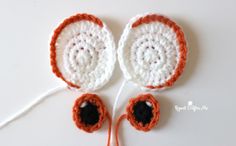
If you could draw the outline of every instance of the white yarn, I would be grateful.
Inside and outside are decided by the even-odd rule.
[[[75,22],[65,27],[59,35],[56,44],[57,63],[58,67],[64,78],[68,81],[81,87],[81,90],[92,91],[100,88],[108,82],[113,72],[116,59],[115,45],[112,34],[104,23],[102,28],[98,25],[93,22],[85,20]]]
[[[9,124],[14,121],[23,116],[31,110],[36,106],[39,104],[48,97],[66,88],[67,87],[61,86],[57,87],[56,87],[52,89],[51,89],[45,93],[39,96],[34,100],[28,104],[20,110],[15,113],[4,120],[5,121],[0,122],[0,129],[1,129]]]
[[[139,15],[131,19],[131,21],[127,24],[119,42],[118,51],[118,58],[120,66],[125,78],[132,81],[143,89],[147,89],[146,87],[147,85],[156,86],[161,85],[171,78],[174,72],[177,67],[179,60],[179,46],[176,34],[173,29],[164,24],[160,22],[152,22],[147,24],[143,24],[136,27],[132,29],[132,24],[140,18],[146,16],[147,14]]]
[[[113,103],[112,116],[112,121],[113,121],[117,120],[115,119],[116,117],[115,118],[117,110],[117,105],[122,92],[124,87],[125,87],[125,86],[127,82],[127,80],[124,80],[121,85],[116,95],[114,105]],[[113,133],[111,136],[111,143],[114,144],[115,144],[115,140],[113,136]]]
[[[118,101],[122,92],[123,89],[127,81],[128,80],[124,80],[121,85],[115,98],[115,101],[113,105],[112,118],[112,120],[115,120],[115,116],[117,108]]]

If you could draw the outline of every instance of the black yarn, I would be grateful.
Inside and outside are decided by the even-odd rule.
[[[146,102],[147,101],[138,101],[133,107],[134,114],[133,112],[136,121],[143,123],[143,125],[150,123],[151,120],[153,116],[152,111],[152,107],[148,106]]]
[[[86,125],[95,125],[99,120],[99,116],[98,107],[95,105],[89,102],[88,101],[85,107],[80,107],[80,115],[79,115],[81,119],[82,122]]]

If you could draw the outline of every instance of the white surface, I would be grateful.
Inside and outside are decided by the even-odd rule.
[[[147,143],[151,145],[170,146],[176,145],[187,146],[211,145],[218,146],[236,144],[235,135],[236,126],[235,109],[236,96],[235,91],[236,72],[235,43],[236,26],[235,9],[236,2],[232,0],[210,1],[200,0],[168,0],[158,1],[136,0],[102,1],[96,0],[92,1],[86,0],[82,1],[50,1],[46,0],[22,1],[5,0],[0,2],[0,41],[1,45],[0,62],[1,69],[0,84],[1,91],[0,102],[0,121],[15,112],[43,92],[56,86],[65,84],[52,74],[49,62],[49,37],[52,31],[61,20],[78,12],[85,12],[92,13],[103,19],[111,29],[115,36],[116,42],[129,19],[139,13],[148,12],[156,12],[164,14],[176,21],[185,31],[190,49],[188,64],[183,76],[177,82],[174,87],[160,93],[158,99],[161,105],[161,119],[159,125],[153,131],[146,133],[136,131],[127,122],[123,122],[121,133],[121,145],[131,145],[142,146]],[[80,145],[89,146],[99,146],[106,145],[107,124],[100,130],[92,134],[87,134],[77,129],[72,122],[71,113],[71,108],[75,99],[80,93],[65,90],[45,101],[28,114],[0,131],[0,145],[15,146],[47,146],[51,145],[64,146]],[[120,70],[117,65],[111,82],[98,92],[102,97],[111,112],[115,95],[123,79]],[[134,96],[142,91],[131,84],[127,84],[119,101],[117,115],[124,110],[128,97]],[[184,106],[190,100],[197,105],[208,105],[208,111],[196,112],[178,112],[174,110],[175,105]]]

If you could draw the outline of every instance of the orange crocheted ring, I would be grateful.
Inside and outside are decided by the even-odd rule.
[[[85,131],[90,133],[101,128],[102,125],[105,119],[108,115],[107,116],[107,111],[102,101],[99,97],[99,96],[95,94],[91,94],[87,93],[80,96],[75,102],[73,108],[73,119],[77,127]]]
[[[153,95],[149,94],[142,94],[134,98],[130,99],[129,104],[126,109],[127,113],[126,117],[129,121],[133,127],[134,127],[138,130],[144,131],[148,131],[152,129],[158,123],[160,116],[160,106],[158,102],[154,97]]]

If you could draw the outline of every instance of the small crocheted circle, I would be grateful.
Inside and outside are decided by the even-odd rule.
[[[129,104],[126,109],[127,113],[127,118],[133,127],[134,127],[138,130],[144,131],[148,131],[152,129],[158,122],[160,117],[160,106],[157,100],[150,94],[142,94],[140,95],[139,95],[135,98],[130,99]]]
[[[85,131],[90,133],[101,128],[102,125],[107,115],[107,111],[102,101],[99,97],[99,96],[95,94],[91,94],[87,93],[80,96],[75,102],[73,108],[73,119],[77,127]]]
[[[86,14],[77,14],[66,19],[56,28],[52,37],[50,45],[50,53],[52,69],[55,74],[63,80],[70,86],[75,88],[79,88],[84,90],[91,91],[101,88],[104,84],[108,82],[111,76],[114,69],[115,60],[116,60],[115,46],[112,34],[108,29],[106,25],[98,18],[92,15]]]
[[[118,57],[120,65],[126,79],[131,80],[136,84],[140,86],[145,89],[154,89],[159,90],[168,87],[172,86],[173,84],[178,78],[182,73],[185,66],[187,53],[187,48],[185,39],[184,34],[180,27],[176,23],[169,19],[163,16],[155,14],[146,14],[144,15],[140,15],[132,19],[127,25],[123,33],[119,43],[118,53]]]

